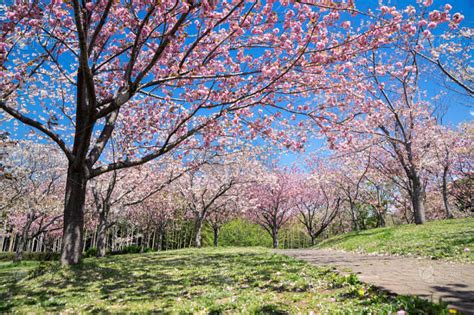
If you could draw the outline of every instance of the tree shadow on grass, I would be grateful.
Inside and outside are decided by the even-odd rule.
[[[165,312],[179,304],[189,300],[198,301],[211,301],[201,307],[217,313],[236,306],[220,305],[213,300],[226,296],[221,294],[230,284],[237,295],[246,292],[252,294],[280,294],[306,292],[314,289],[306,279],[311,279],[330,283],[333,289],[354,284],[326,268],[319,268],[310,266],[304,262],[286,256],[257,253],[183,253],[164,253],[157,254],[128,255],[109,257],[102,259],[87,259],[80,265],[68,268],[62,268],[56,263],[44,263],[17,282],[10,278],[0,282],[8,285],[8,292],[0,298],[6,302],[0,305],[0,312],[7,312],[19,309],[59,312],[72,309],[90,312],[138,311],[132,308],[145,305],[144,309]],[[288,305],[266,300],[263,304],[255,304],[257,314],[287,314]],[[355,299],[354,295],[349,295],[342,298]],[[211,290],[214,295],[207,295]],[[367,301],[368,305],[375,302]]]
[[[207,287],[211,288],[222,287],[230,283],[235,284],[237,280],[245,276],[246,281],[240,283],[243,288],[254,287],[279,292],[290,291],[294,289],[272,284],[268,281],[273,273],[277,272],[282,268],[280,259],[270,259],[254,253],[236,254],[204,254],[172,258],[170,254],[160,255],[131,255],[114,259],[106,258],[102,260],[92,259],[85,260],[82,264],[64,269],[55,263],[43,264],[32,271],[20,281],[4,280],[9,287],[4,297],[6,302],[0,306],[0,311],[9,311],[19,306],[35,306],[50,311],[61,311],[71,307],[68,302],[72,300],[81,300],[82,309],[89,311],[106,311],[101,305],[108,305],[133,303],[160,300],[165,303],[175,301],[179,297],[196,297],[200,292],[190,292],[190,289],[197,287]],[[210,268],[212,272],[202,273],[198,272],[200,268]],[[258,267],[260,272],[248,272]],[[222,271],[213,273],[212,269]]]
[[[268,304],[261,307],[256,310],[255,314],[267,314],[280,315],[284,315],[289,314],[289,312],[281,308],[281,306],[276,305],[272,304]]]

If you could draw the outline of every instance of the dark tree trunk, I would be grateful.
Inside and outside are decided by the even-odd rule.
[[[377,226],[375,227],[385,227],[386,223],[384,215],[385,211],[384,212],[384,207],[379,204],[375,205],[371,207],[373,208],[377,218]]]
[[[146,247],[148,247],[149,237],[149,229],[147,229],[147,231],[143,233],[142,240],[141,239],[141,244],[140,253],[142,253],[144,252]]]
[[[23,252],[25,248],[25,246],[28,240],[29,232],[31,226],[34,220],[33,215],[32,216],[30,212],[28,215],[27,213],[27,221],[24,227],[23,228],[22,233],[18,240],[17,248],[16,248],[14,261],[17,262],[21,261],[23,258]]]
[[[105,214],[101,214],[99,220],[99,224],[97,232],[97,257],[104,257],[106,253],[106,240],[107,222],[107,218]]]
[[[310,235],[311,239],[311,246],[314,246],[316,243],[316,237],[312,234]]]
[[[219,227],[213,227],[214,235],[213,241],[214,245],[214,247],[217,247],[218,245],[219,231]]]
[[[379,213],[378,218],[378,227],[385,227],[386,225],[385,217],[384,217],[383,213]]]
[[[72,166],[69,166],[66,187],[65,198],[64,221],[62,247],[60,260],[62,265],[71,265],[78,264],[81,260],[83,245],[84,210],[84,206],[86,194],[87,178],[86,174],[82,171],[77,171],[72,168]]]
[[[275,227],[274,229],[273,227],[272,232],[273,248],[278,248],[279,244],[278,235],[278,231]]]
[[[423,224],[426,222],[423,195],[423,189],[421,183],[420,184],[419,178],[415,177],[412,181],[413,189],[411,198],[412,200],[413,211],[414,213],[415,224]]]
[[[24,237],[22,235],[19,239],[17,248],[16,248],[14,261],[17,262],[21,261],[23,258],[23,253],[26,241]]]
[[[352,228],[355,232],[356,231],[360,230],[359,225],[358,219],[356,213],[356,207],[354,203],[350,200],[349,199],[351,213],[352,223]]]

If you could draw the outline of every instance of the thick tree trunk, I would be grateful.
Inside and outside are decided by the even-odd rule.
[[[385,227],[386,225],[386,221],[383,214],[379,214],[378,227]]]
[[[17,248],[16,248],[14,261],[17,262],[21,261],[23,258],[23,253],[25,245],[25,239],[24,237],[20,237],[19,240]]]
[[[100,216],[98,229],[97,232],[97,257],[104,257],[106,253],[106,238],[107,220],[106,216],[101,214]]]
[[[448,174],[448,170],[446,167],[443,172],[443,176],[442,191],[443,199],[446,215],[446,219],[451,219],[453,218],[453,214],[452,214],[449,202],[448,189],[447,178]]]
[[[414,178],[412,182],[413,186],[412,197],[411,195],[413,210],[414,212],[415,224],[423,224],[426,222],[423,195],[423,190],[420,182],[418,178]]]
[[[68,175],[66,185],[63,235],[61,255],[60,261],[62,265],[71,265],[79,263],[82,255],[83,241],[84,215],[84,206],[86,194],[87,178],[85,172],[73,170],[71,166],[69,166]]]
[[[213,241],[214,247],[217,247],[218,245],[219,231],[219,227],[213,227],[214,236]]]
[[[314,246],[316,243],[316,237],[312,234],[310,235],[311,239],[311,246]]]
[[[273,227],[272,232],[273,248],[278,248],[279,244],[278,235],[278,231],[275,227],[274,229]]]

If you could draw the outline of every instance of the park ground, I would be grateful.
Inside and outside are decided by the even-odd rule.
[[[229,247],[173,250],[161,252],[108,256],[104,258],[85,258],[81,265],[65,268],[54,262],[25,261],[20,263],[0,262],[0,312],[122,312],[209,313],[244,313],[279,314],[294,313],[387,314],[403,310],[410,314],[455,314],[450,300],[436,304],[443,293],[426,298],[423,293],[426,288],[455,284],[459,292],[474,292],[474,283],[461,284],[470,279],[470,274],[453,280],[453,269],[470,270],[474,267],[474,218],[428,223],[422,226],[408,225],[370,230],[342,235],[326,240],[313,249],[277,252],[263,247]],[[444,290],[465,304],[465,296]],[[406,276],[418,286],[407,286]],[[416,272],[412,276],[404,270]]]
[[[395,313],[402,309],[411,314],[448,314],[446,306],[432,303],[412,296],[399,296],[389,295],[369,285],[362,283],[353,275],[340,275],[328,266],[315,266],[300,260],[274,253],[267,248],[202,248],[140,254],[110,256],[102,259],[88,258],[81,265],[70,268],[62,268],[55,262],[24,262],[20,264],[5,262],[0,265],[0,312],[76,312],[80,311],[109,312],[143,312],[154,311],[170,313],[266,313],[279,314],[304,312],[327,313]]]

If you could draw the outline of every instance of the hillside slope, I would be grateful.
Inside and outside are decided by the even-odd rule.
[[[357,232],[353,232],[336,236],[320,243],[316,248],[329,248],[360,252],[424,257],[434,259],[439,259],[462,262],[469,262],[474,263],[474,218],[468,219],[461,219],[430,222],[423,225],[417,226],[413,224],[392,227],[380,228]]]

